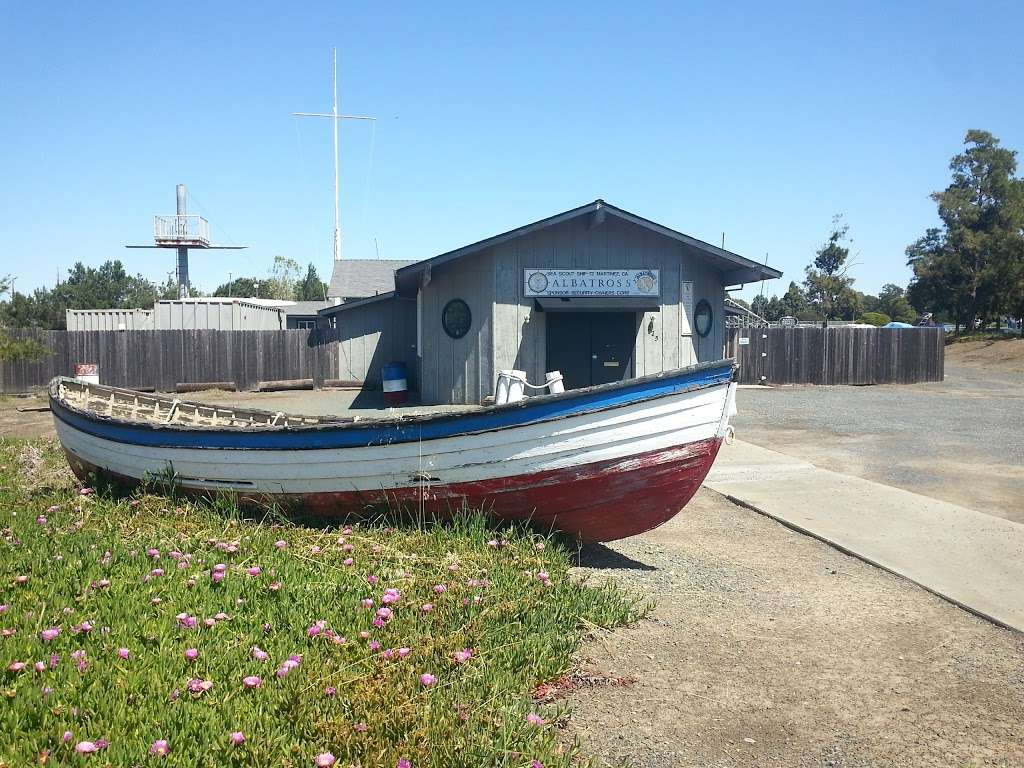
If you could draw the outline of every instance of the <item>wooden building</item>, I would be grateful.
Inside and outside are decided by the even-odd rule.
[[[435,257],[401,266],[394,273],[394,292],[344,302],[320,312],[334,324],[350,360],[359,359],[338,377],[376,383],[381,365],[394,359],[410,362],[410,373],[424,403],[476,403],[493,392],[499,370],[524,370],[532,383],[543,383],[546,371],[560,370],[569,388],[626,379],[723,357],[725,342],[725,288],[781,276],[781,272],[640,217],[600,200],[582,206]],[[351,292],[332,281],[332,295],[347,296]]]

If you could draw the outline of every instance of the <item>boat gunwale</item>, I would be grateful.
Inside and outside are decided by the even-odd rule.
[[[650,401],[724,384],[735,380],[735,373],[738,367],[734,358],[716,360],[630,379],[566,391],[561,393],[533,396],[516,402],[485,406],[470,411],[405,414],[390,417],[374,418],[324,416],[319,417],[249,408],[231,409],[236,413],[252,414],[269,417],[334,419],[311,424],[277,424],[221,425],[166,423],[113,416],[75,405],[58,394],[60,385],[65,382],[84,383],[73,377],[62,376],[54,377],[48,387],[49,398],[62,408],[88,420],[122,425],[154,431],[215,434],[318,433],[326,431],[401,428],[427,424],[455,422],[470,415],[476,417],[520,411],[562,400],[566,401],[643,386],[661,380],[729,367],[731,373],[728,381],[701,382],[672,391],[657,394],[645,399]],[[129,395],[144,394],[158,402],[219,410],[227,407],[147,393],[127,388],[88,384],[100,392]],[[549,416],[537,421],[554,421],[578,415],[616,408],[630,403],[599,403],[572,413]],[[461,434],[515,427],[521,424],[500,425]]]

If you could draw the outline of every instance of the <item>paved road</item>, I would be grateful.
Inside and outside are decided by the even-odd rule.
[[[839,472],[865,478],[1024,523],[1024,374],[947,364],[945,382],[917,385],[744,388],[738,396],[739,413],[733,421],[739,438]]]

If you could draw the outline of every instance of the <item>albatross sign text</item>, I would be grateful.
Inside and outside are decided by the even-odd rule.
[[[524,273],[524,297],[615,297],[660,296],[660,284],[659,269],[584,270],[525,268]]]

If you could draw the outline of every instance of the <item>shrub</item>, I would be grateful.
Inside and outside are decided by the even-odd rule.
[[[881,327],[891,322],[891,318],[887,314],[880,312],[865,312],[861,317],[859,322],[870,324],[877,327]]]

